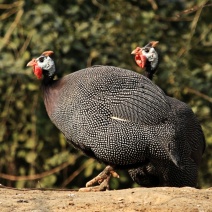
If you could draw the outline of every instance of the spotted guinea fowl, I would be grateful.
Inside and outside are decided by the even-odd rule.
[[[181,169],[180,169],[168,161],[163,162],[159,161],[157,165],[154,164],[148,161],[146,165],[138,168],[129,170],[129,173],[134,180],[139,184],[145,186],[154,186],[161,185],[161,178],[159,173],[162,172],[162,173],[169,172],[168,176],[169,175],[176,176],[173,178],[178,178],[178,180],[170,181],[166,184],[164,180],[163,186],[179,186],[184,179],[183,177],[185,174],[187,179],[190,179],[192,186],[196,186],[197,182],[197,171],[201,161],[203,153],[205,149],[205,140],[203,132],[201,127],[197,119],[191,109],[184,103],[174,98],[167,96],[166,98],[175,117],[176,121],[176,128],[178,128],[179,134],[175,134],[178,138],[179,146],[179,155],[183,154],[187,154],[187,158],[185,158],[184,164]],[[152,41],[144,47],[138,47],[132,51],[132,54],[135,54],[135,60],[139,67],[146,68],[146,74],[149,79],[152,79],[155,72],[156,72],[158,65],[158,54],[154,47],[160,42],[157,41]],[[161,171],[157,172],[159,168]],[[190,166],[190,168],[186,167]]]
[[[42,83],[43,97],[47,112],[51,120],[64,135],[69,143],[82,151],[88,156],[93,158],[108,165],[104,174],[99,177],[95,178],[101,182],[100,189],[105,189],[111,174],[116,176],[113,169],[130,169],[146,171],[145,169],[151,169],[146,176],[152,182],[152,176],[160,179],[156,186],[195,186],[196,182],[196,175],[193,173],[196,168],[196,163],[190,159],[190,151],[186,142],[182,142],[182,129],[178,125],[178,117],[171,107],[170,103],[163,91],[146,77],[126,69],[110,66],[95,66],[77,71],[66,76],[58,80],[53,80],[57,70],[51,57],[52,51],[47,51],[36,59],[33,59],[26,65],[33,66],[34,73],[39,79],[43,76]],[[167,168],[167,164],[173,167],[172,172]],[[137,177],[131,176],[137,182]]]

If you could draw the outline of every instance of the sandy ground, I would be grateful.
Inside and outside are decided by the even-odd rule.
[[[76,191],[46,190],[45,191],[39,190],[19,190],[0,188],[0,212],[16,212],[22,211],[33,212],[76,211],[96,212],[101,211],[152,211],[156,212],[165,211],[175,211],[179,212],[181,211],[185,212],[189,211],[194,212],[212,212],[212,188],[198,190],[193,188],[186,187],[182,188],[175,188],[162,187],[158,188],[138,188],[119,190],[100,192],[80,192]]]

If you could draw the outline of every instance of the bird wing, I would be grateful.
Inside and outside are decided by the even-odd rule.
[[[131,77],[130,79],[123,78],[109,85],[112,92],[107,92],[107,101],[112,113],[113,117],[120,119],[128,120],[128,121],[145,125],[156,125],[162,122],[167,119],[170,108],[165,96],[163,92],[156,86],[150,81],[147,78],[143,77],[139,79],[135,77]]]
[[[91,76],[88,78],[94,79],[89,87],[91,90],[87,88],[86,90],[90,93],[85,95],[91,100],[88,102],[92,103],[92,101],[96,104],[103,104],[105,109],[108,109],[110,112],[110,116],[118,120],[124,120],[145,125],[156,125],[166,120],[169,114],[170,110],[169,102],[167,101],[166,96],[162,90],[148,79],[142,75],[126,70],[114,67],[112,67],[108,74],[102,71],[102,67],[95,67],[95,70],[98,69],[95,73],[95,77]],[[101,112],[99,109],[96,113]],[[92,72],[90,70],[90,75]],[[99,74],[101,76],[96,76]]]

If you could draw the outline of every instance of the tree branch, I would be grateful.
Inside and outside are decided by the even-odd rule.
[[[17,176],[1,173],[0,174],[0,178],[12,181],[20,181],[35,180],[43,178],[50,175],[58,172],[70,165],[71,161],[66,161],[68,162],[63,163],[60,165],[52,169],[53,170],[46,171],[40,174],[38,174],[27,176]]]
[[[212,98],[211,97],[200,92],[192,88],[188,87],[186,87],[185,90],[185,92],[191,93],[196,95],[210,102],[211,104],[212,102]]]

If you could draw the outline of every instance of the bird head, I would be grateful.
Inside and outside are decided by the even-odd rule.
[[[142,68],[147,68],[148,64],[150,64],[150,70],[153,71],[157,68],[158,62],[158,54],[155,49],[154,47],[160,42],[157,41],[153,41],[149,43],[146,46],[142,47],[135,47],[137,48],[133,50],[131,54],[134,54],[135,56],[135,60],[138,66]],[[148,70],[147,71],[148,73]]]
[[[34,58],[29,62],[28,62],[27,66],[31,66],[33,67],[33,71],[37,78],[40,79],[42,78],[42,75],[47,75],[48,77],[52,77],[54,76],[56,71],[54,62],[52,58],[49,56],[53,55],[53,51],[45,51],[37,58],[36,59]]]

